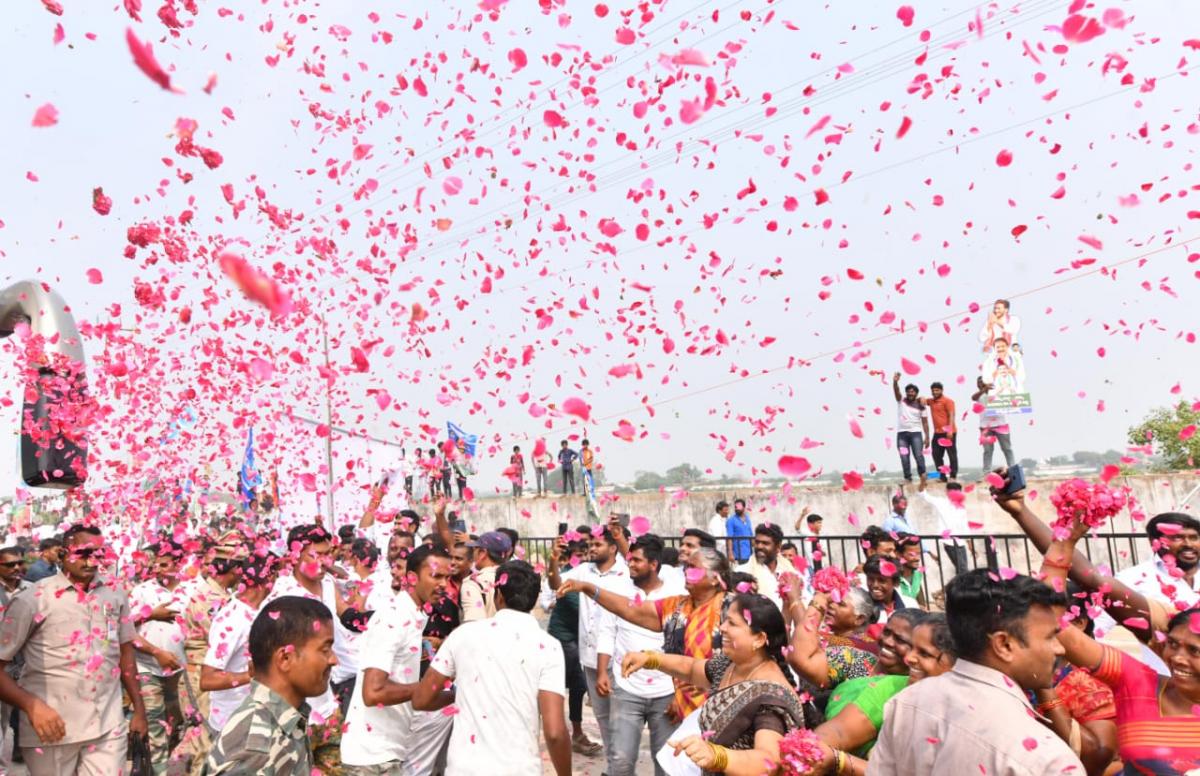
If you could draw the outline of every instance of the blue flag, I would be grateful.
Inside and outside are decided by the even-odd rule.
[[[475,457],[476,447],[478,439],[477,435],[472,434],[468,434],[456,424],[448,421],[447,424],[447,430],[449,439],[457,444],[460,439],[463,440],[466,454],[470,457]]]
[[[249,430],[248,439],[243,462],[239,475],[239,492],[243,506],[248,506],[250,501],[256,499],[256,490],[262,483],[262,479],[256,467],[254,451],[254,434],[252,426]]]

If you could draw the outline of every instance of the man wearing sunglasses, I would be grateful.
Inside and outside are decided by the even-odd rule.
[[[136,636],[126,594],[107,585],[97,574],[110,557],[99,527],[77,524],[65,531],[62,572],[37,583],[11,600],[0,626],[0,669],[7,667],[20,653],[27,662],[19,683],[0,670],[0,701],[20,708],[19,741],[30,776],[49,776],[53,774],[120,773],[125,767],[128,734],[145,736],[149,728],[138,682],[133,643]],[[126,726],[122,705],[122,688],[130,695],[133,718]]]
[[[7,608],[12,598],[25,589],[32,585],[22,577],[25,571],[25,558],[24,549],[18,546],[13,546],[0,549],[0,613]],[[10,730],[15,735],[17,728],[14,710],[9,704],[0,702],[0,753],[4,748],[3,743]],[[6,667],[5,672],[14,679],[18,678],[23,667],[23,660],[19,657]],[[0,756],[0,769],[9,764]],[[14,738],[13,750],[17,749],[18,743]],[[21,753],[16,751],[17,757]]]
[[[6,608],[13,597],[23,590],[32,585],[23,578],[25,567],[25,558],[24,551],[21,547],[13,546],[0,549],[0,607]]]

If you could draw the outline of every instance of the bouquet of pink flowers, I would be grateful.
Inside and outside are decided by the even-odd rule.
[[[814,574],[812,582],[813,587],[816,591],[828,594],[834,602],[840,602],[848,594],[850,583],[844,572],[839,568],[830,566],[823,568]]]
[[[1077,478],[1062,483],[1053,492],[1049,498],[1057,510],[1058,518],[1053,525],[1057,533],[1059,529],[1070,531],[1073,522],[1076,518],[1093,530],[1105,525],[1111,518],[1127,507],[1133,510],[1137,510],[1137,504],[1127,486],[1111,487],[1104,482],[1091,483]]]
[[[802,776],[816,772],[824,759],[824,750],[817,735],[811,730],[797,727],[782,738],[779,745],[780,755],[780,763],[774,772],[775,776]]]

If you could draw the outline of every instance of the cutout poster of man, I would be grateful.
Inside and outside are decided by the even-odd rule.
[[[997,299],[993,305],[979,339],[983,347],[983,359],[980,369],[981,387],[987,392],[984,417],[994,417],[1032,413],[1032,407],[1029,394],[1026,388],[1026,373],[1023,350],[1017,336],[1022,328],[1020,319],[1012,314],[1009,300]]]

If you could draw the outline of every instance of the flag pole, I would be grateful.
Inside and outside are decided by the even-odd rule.
[[[326,377],[326,425],[328,432],[325,440],[328,489],[327,494],[328,526],[330,531],[335,530],[334,507],[334,479],[332,449],[332,435],[331,382]],[[321,319],[322,326],[324,357],[324,363],[328,374],[330,369],[329,342],[326,320],[323,315]]]

